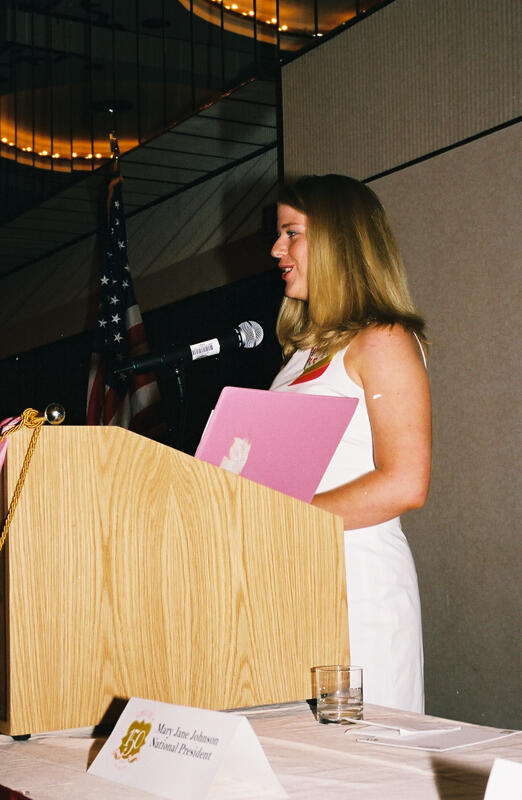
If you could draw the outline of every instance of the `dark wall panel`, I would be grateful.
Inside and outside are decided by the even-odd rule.
[[[228,331],[244,320],[253,319],[261,324],[265,333],[263,342],[255,349],[229,353],[195,362],[187,370],[185,385],[185,428],[182,433],[177,383],[165,370],[158,375],[166,415],[173,423],[172,444],[190,453],[194,452],[205,424],[223,386],[236,385],[254,388],[267,388],[279,366],[280,350],[274,334],[275,321],[282,294],[281,276],[275,269],[255,276],[143,314],[151,351],[160,350],[174,342],[190,344],[212,338]],[[66,407],[68,424],[80,425],[85,423],[85,408],[92,335],[88,332],[0,361],[1,388],[0,397],[0,419],[18,414],[28,406],[42,410],[49,402],[58,401]]]

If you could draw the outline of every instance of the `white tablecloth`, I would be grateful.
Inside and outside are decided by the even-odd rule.
[[[356,741],[355,726],[343,727],[318,724],[306,703],[297,703],[285,706],[242,711],[248,718],[274,771],[292,800],[346,800],[483,800],[488,776],[496,756],[522,763],[522,733],[495,741],[441,753],[389,747]],[[71,735],[57,734],[32,739],[25,742],[14,742],[6,737],[0,737],[0,785],[22,792],[33,800],[145,800],[153,795],[106,781],[86,773],[86,769],[104,742],[76,732]],[[241,785],[213,784],[208,800],[268,800],[268,793]],[[388,710],[365,705],[365,716],[376,721]],[[419,716],[400,712],[405,721]]]

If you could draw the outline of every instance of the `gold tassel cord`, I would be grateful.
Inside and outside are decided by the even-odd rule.
[[[24,459],[21,470],[5,520],[0,538],[0,552],[2,551],[9,529],[13,515],[21,494],[31,459],[33,455],[42,426],[46,422],[46,417],[41,415],[34,409],[28,408],[22,413],[20,421],[0,435],[0,443],[9,436],[24,427],[32,428],[33,432]]]

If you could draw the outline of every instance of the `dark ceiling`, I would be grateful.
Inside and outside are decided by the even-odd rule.
[[[97,230],[98,187],[110,155],[109,132],[116,128],[122,155],[127,213],[131,214],[276,144],[277,77],[280,61],[321,40],[322,35],[380,3],[307,0],[246,0],[231,4],[213,0],[3,0],[0,23],[0,278]]]

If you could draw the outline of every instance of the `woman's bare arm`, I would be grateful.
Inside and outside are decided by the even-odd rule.
[[[345,529],[359,528],[380,523],[424,504],[429,486],[431,456],[431,415],[428,379],[418,344],[414,337],[398,324],[393,326],[368,328],[359,333],[348,348],[345,358],[345,367],[349,376],[364,389],[372,431],[375,469],[340,487],[315,495],[312,504],[343,517]]]

